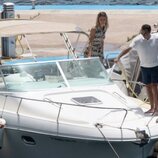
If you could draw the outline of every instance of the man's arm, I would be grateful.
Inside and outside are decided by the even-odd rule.
[[[121,57],[128,53],[129,53],[132,48],[130,47],[128,47],[128,48],[122,51],[114,61],[117,62],[119,61]]]

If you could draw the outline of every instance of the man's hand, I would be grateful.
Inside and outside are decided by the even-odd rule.
[[[120,59],[118,57],[113,60],[115,61],[113,62],[118,63]]]

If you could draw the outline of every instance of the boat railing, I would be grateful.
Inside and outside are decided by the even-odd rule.
[[[123,127],[124,122],[128,113],[128,110],[124,108],[117,108],[109,107],[93,106],[95,105],[91,106],[92,105],[78,104],[69,103],[59,102],[53,101],[47,98],[43,99],[45,100],[35,99],[27,98],[16,96],[14,96],[10,94],[0,94],[0,96],[9,97],[11,97],[16,98],[21,100],[16,112],[19,117],[19,111],[21,106],[22,100],[27,100],[41,102],[49,103],[54,105],[58,107],[59,107],[58,117],[57,119],[57,123],[59,123],[60,114],[62,110],[61,110],[63,106],[70,106],[79,107],[86,108],[107,110],[120,110],[125,112],[121,122],[120,125],[120,127],[118,128],[122,129]],[[107,125],[107,126],[111,126],[112,127],[111,125]],[[106,124],[103,125],[106,126]]]
[[[65,46],[65,47],[67,51],[67,57],[70,58],[77,58],[79,57],[77,56],[82,56],[83,52],[82,52],[84,49],[84,45],[81,52],[78,52],[77,53],[76,48],[78,47],[79,39],[80,41],[80,36],[83,35],[88,39],[88,36],[86,32],[82,31],[71,31],[69,32],[59,32],[60,35],[63,39]],[[29,43],[26,35],[24,34],[23,34],[19,36],[23,37],[19,40],[17,35],[17,41],[19,42],[20,46],[23,51],[23,53],[19,56],[22,57],[31,57],[35,60],[33,61],[37,61],[36,56],[37,58],[37,54],[32,53],[34,52]],[[74,40],[74,44],[76,45],[72,45],[73,40],[72,42],[67,34],[76,34],[77,36],[76,40]],[[28,51],[27,49],[27,53],[25,52],[24,51],[23,44],[22,46],[21,39],[23,38],[26,44]],[[79,53],[79,55],[77,54]],[[51,48],[50,49],[51,51]]]
[[[44,100],[52,104],[60,105],[59,106],[61,110],[62,106],[74,106],[86,108],[98,109],[109,110],[120,110],[125,111],[125,114],[122,120],[120,127],[121,130],[122,128],[122,127],[128,112],[128,110],[124,108],[117,108],[105,107],[97,106],[93,106],[82,104],[77,104],[67,103],[59,102],[55,102],[47,98],[44,99]],[[59,112],[58,117],[60,114],[60,109]]]
[[[39,102],[49,103],[59,108],[59,110],[57,116],[57,130],[59,127],[59,121],[60,115],[62,111],[62,107],[65,106],[70,106],[86,108],[96,109],[109,110],[114,110],[115,113],[115,110],[120,110],[125,112],[119,127],[118,127],[111,125],[106,124],[97,122],[93,125],[96,126],[97,126],[97,129],[99,124],[100,127],[104,126],[108,126],[114,128],[119,128],[121,130],[126,129],[126,127],[123,127],[123,125],[128,114],[128,109],[122,108],[103,107],[99,106],[94,106],[93,104],[93,106],[82,104],[76,104],[68,103],[53,101],[48,98],[42,99],[44,100],[36,99],[26,98],[18,96],[14,96],[10,94],[8,94],[2,93],[4,94],[0,94],[0,96],[7,97],[12,97],[18,99],[20,99],[20,104],[19,104],[16,112],[18,117],[20,115],[19,112],[21,106],[22,100],[27,100]],[[155,117],[155,115],[150,116],[152,117],[147,117],[149,118],[149,122],[148,120],[145,126],[149,129],[150,124]],[[1,114],[1,117],[3,117],[3,113],[5,108],[5,103],[3,106],[3,110]],[[136,132],[136,129],[130,129],[128,130],[134,130],[132,131]]]
[[[107,68],[111,68],[114,64],[114,59],[118,56],[119,52],[109,52],[111,53],[107,53],[105,56],[105,63],[107,67]]]
[[[127,89],[128,93],[129,96],[137,98],[141,100],[146,103],[148,99],[148,98],[145,92],[143,90],[144,85],[145,86],[142,82],[138,80],[140,72],[138,66],[139,68],[139,61],[136,62],[138,62],[135,67],[137,68],[134,68],[136,72],[136,70],[138,71],[134,74],[133,72],[131,79],[128,78],[128,75],[124,66],[122,62],[119,61],[118,63],[113,65],[110,70],[109,73],[109,78],[114,81],[124,81],[125,85]],[[117,76],[113,77],[113,72],[116,73],[118,73],[120,77]],[[144,92],[144,94],[142,94],[142,93]],[[116,69],[118,68],[119,70]],[[143,95],[142,97],[141,94]]]

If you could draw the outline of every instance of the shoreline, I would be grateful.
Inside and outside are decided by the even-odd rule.
[[[30,3],[24,4],[16,3],[15,8],[17,10],[29,10],[35,8],[33,9],[37,9],[44,10],[42,9],[53,10],[85,10],[115,10],[119,9],[120,10],[126,9],[127,10],[134,10],[138,9],[145,10],[156,10],[158,9],[158,5],[153,4],[107,4],[103,3],[102,5],[99,1],[99,4],[78,4],[74,3],[73,5],[70,1],[71,4],[63,4],[58,3],[46,4],[42,4],[32,3],[30,0]],[[0,7],[1,10],[3,4],[1,4]]]

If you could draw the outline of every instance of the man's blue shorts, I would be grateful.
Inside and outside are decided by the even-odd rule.
[[[158,83],[158,66],[149,68],[143,67],[141,67],[142,77],[142,82],[145,84]]]

